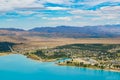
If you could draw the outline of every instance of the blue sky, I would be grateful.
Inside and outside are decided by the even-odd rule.
[[[29,29],[35,27],[43,27],[48,26],[52,27],[62,25],[77,26],[96,25],[116,24],[120,24],[120,0],[0,0],[0,28],[6,28],[11,27],[18,28]]]

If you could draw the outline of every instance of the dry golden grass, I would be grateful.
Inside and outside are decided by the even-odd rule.
[[[22,52],[25,51],[29,51],[37,49],[46,48],[52,48],[58,46],[69,44],[78,44],[76,43],[83,44],[120,44],[120,38],[81,38],[77,39],[71,38],[53,38],[37,37],[27,37],[23,36],[25,37],[15,36],[14,37],[12,36],[13,37],[7,36],[0,36],[0,42],[7,41],[7,42],[22,43],[22,44],[15,45],[14,48],[15,50],[22,51]]]
[[[66,38],[38,38],[35,37],[31,38],[26,38],[29,40],[29,44],[43,46],[53,47],[63,45],[69,44],[73,44],[77,43],[82,44],[86,43],[87,44],[98,44],[96,43],[101,44],[120,44],[120,38],[80,38],[82,39],[78,38],[80,39]]]

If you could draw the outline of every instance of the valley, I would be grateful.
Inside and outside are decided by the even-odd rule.
[[[65,65],[74,66],[91,68],[98,69],[116,70],[119,71],[120,69],[120,64],[119,66],[120,58],[120,39],[118,38],[82,38],[78,39],[72,38],[54,38],[36,37],[27,37],[23,36],[18,38],[16,37],[14,37],[0,36],[1,37],[0,44],[0,53],[1,55],[12,54],[22,54],[34,60],[43,61],[43,62],[54,61],[64,58],[68,58],[72,60],[68,61],[70,60],[63,62],[59,62],[56,64],[61,65]],[[89,60],[94,60],[98,63],[91,64],[93,63],[89,63],[88,64]],[[84,64],[84,62],[87,62],[87,64]],[[82,60],[83,62],[81,62]]]
[[[69,58],[71,60],[56,63],[56,64],[61,65],[73,66],[90,68],[99,69],[111,70],[120,71],[120,64],[119,66],[120,60],[120,40],[119,25],[113,25],[114,26],[109,26],[109,28],[105,26],[101,26],[101,27],[94,26],[90,28],[86,27],[79,27],[81,28],[75,27],[60,26],[53,28],[48,27],[42,28],[36,28],[28,30],[19,29],[11,28],[4,28],[0,29],[0,56],[10,54],[21,54],[26,56],[31,59],[44,62],[53,61],[54,61],[65,58]],[[93,61],[93,63],[90,62]],[[91,30],[94,29],[96,30]]]

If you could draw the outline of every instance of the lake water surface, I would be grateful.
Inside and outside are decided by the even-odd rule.
[[[99,70],[95,70],[82,68],[66,66],[59,66],[55,64],[53,63],[55,62],[40,62],[29,59],[22,55],[16,54],[12,55],[2,56],[0,56],[0,80],[120,80],[120,72],[115,72]]]

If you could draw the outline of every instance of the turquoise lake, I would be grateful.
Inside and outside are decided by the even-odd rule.
[[[120,80],[120,72],[115,72],[99,70],[95,70],[82,68],[66,66],[59,66],[57,65],[53,62],[40,62],[29,59],[22,55],[16,54],[12,54],[14,55],[0,56],[0,80]]]

